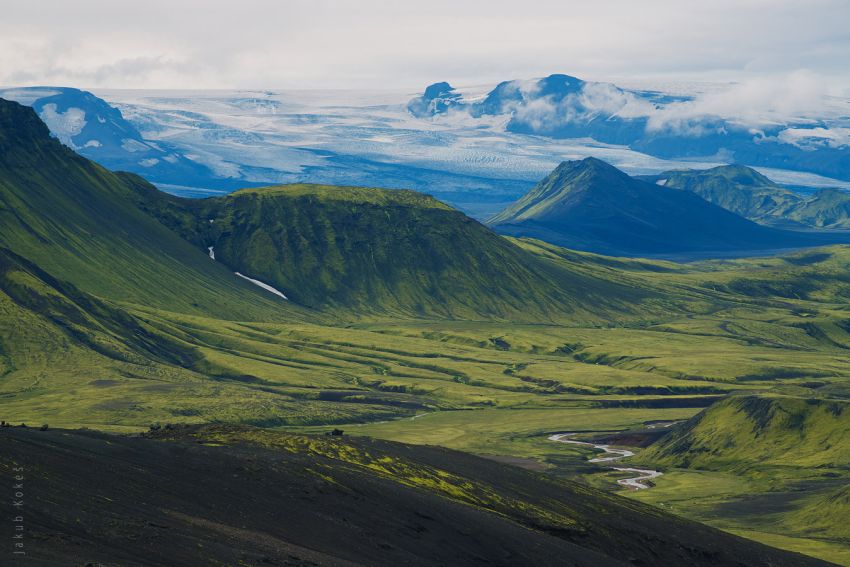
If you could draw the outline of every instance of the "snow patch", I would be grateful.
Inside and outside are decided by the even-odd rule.
[[[64,144],[72,148],[77,148],[71,139],[80,133],[86,125],[85,114],[85,110],[75,107],[69,108],[63,113],[57,111],[57,105],[52,103],[44,105],[40,116],[54,135]]]
[[[668,179],[664,178],[666,179],[660,179],[656,181],[656,184],[660,186],[665,186],[668,181]]]
[[[255,279],[249,277],[244,275],[239,272],[234,272],[235,275],[248,281],[256,285],[269,292],[274,294],[286,300],[288,300],[287,296],[278,290],[271,286],[265,283]]]
[[[209,257],[213,260],[215,260],[215,254],[213,245],[208,247],[208,251]]]

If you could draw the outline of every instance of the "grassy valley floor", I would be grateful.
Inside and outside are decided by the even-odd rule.
[[[728,394],[751,395],[778,393],[803,399],[847,399],[849,368],[845,314],[838,301],[741,297],[732,303],[697,279],[732,280],[727,270],[754,270],[734,264],[721,269],[698,266],[670,277],[682,295],[702,293],[714,302],[710,310],[693,304],[693,312],[666,319],[613,326],[594,323],[570,326],[427,320],[360,321],[347,325],[227,321],[128,305],[123,306],[153,335],[169,341],[178,351],[194,353],[190,367],[84,348],[36,317],[3,339],[3,420],[124,432],[146,431],[150,424],[224,422],[324,433],[336,425],[350,434],[459,449],[614,490],[747,537],[841,563],[847,563],[847,537],[817,538],[801,529],[805,507],[776,511],[772,519],[756,523],[748,498],[781,490],[802,490],[799,502],[825,495],[794,482],[807,480],[796,471],[763,470],[760,474],[722,469],[707,471],[668,466],[652,490],[625,492],[615,482],[617,474],[587,462],[589,449],[546,440],[555,432],[606,432],[641,429],[649,422],[687,420]],[[841,503],[822,512],[838,523],[848,507]],[[626,277],[659,278],[639,268]],[[53,339],[53,348],[45,352],[43,332]]]

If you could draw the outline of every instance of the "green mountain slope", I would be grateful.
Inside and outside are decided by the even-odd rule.
[[[715,404],[689,420],[672,428],[669,434],[640,454],[638,460],[664,471],[666,482],[660,490],[640,495],[641,500],[676,507],[689,517],[782,547],[793,548],[844,564],[850,563],[850,492],[850,407],[846,395],[846,380],[840,380],[831,391],[814,382],[807,398],[791,397],[789,393],[805,393],[801,388],[783,388],[775,394],[733,396]]]
[[[814,467],[846,466],[850,459],[850,406],[846,401],[762,396],[735,396],[721,402],[701,413],[653,446],[643,455],[644,459],[673,466],[709,469],[744,468],[759,465]]]
[[[665,187],[693,192],[708,201],[746,218],[757,221],[772,216],[777,209],[795,205],[804,201],[800,195],[779,186],[763,175],[748,167],[737,165],[727,165],[704,170],[685,170],[665,172],[656,176],[656,183]]]
[[[256,319],[281,318],[294,311],[291,307],[237,277],[138,209],[134,203],[134,193],[118,176],[75,154],[50,136],[47,128],[30,108],[0,99],[0,245],[27,259],[55,277],[72,283],[82,290],[108,299],[189,313],[210,314],[226,318]]]
[[[850,226],[850,193],[842,190],[826,188],[818,191],[800,203],[781,208],[777,213],[783,217],[812,227],[849,230]]]
[[[146,438],[118,437],[89,432],[0,429],[4,456],[0,471],[13,462],[26,463],[28,482],[39,488],[27,494],[27,535],[33,542],[28,560],[60,565],[97,564],[194,566],[199,564],[252,565],[258,564],[343,566],[366,565],[561,565],[586,566],[659,565],[783,567],[825,565],[816,559],[769,548],[576,483],[559,481],[455,451],[363,439],[316,437],[223,426],[162,429]]]
[[[727,165],[704,170],[689,170],[669,171],[647,179],[666,187],[693,192],[708,201],[756,222],[769,225],[840,229],[850,229],[850,193],[836,189],[823,189],[810,196],[806,197],[785,189],[749,167],[737,165]]]
[[[348,313],[461,318],[510,318],[524,320],[586,319],[612,313],[627,314],[638,310],[640,301],[652,295],[640,289],[576,273],[530,254],[459,212],[427,196],[409,191],[311,185],[296,185],[245,190],[220,198],[188,201],[160,194],[137,179],[135,183],[140,206],[202,250],[212,248],[217,263],[276,287],[298,304],[319,308],[344,308]]]
[[[673,190],[632,178],[612,166],[593,157],[580,161],[564,162],[521,199],[488,221],[497,231],[514,236],[529,236],[567,247],[603,253],[629,255],[665,255],[687,253],[717,253],[811,245],[825,242],[814,237],[775,230],[760,226],[708,202],[689,192]]]

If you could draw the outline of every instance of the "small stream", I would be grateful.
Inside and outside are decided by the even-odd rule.
[[[635,453],[629,450],[613,448],[609,445],[597,444],[569,439],[577,433],[562,433],[549,436],[548,439],[555,442],[565,443],[588,446],[604,452],[604,456],[597,457],[589,460],[589,462],[596,463],[611,463],[634,455]],[[617,480],[617,483],[623,486],[637,490],[647,489],[651,486],[643,483],[652,479],[662,476],[663,473],[654,470],[624,467],[618,467],[612,466],[608,468],[618,471],[635,473],[640,476],[631,477]]]

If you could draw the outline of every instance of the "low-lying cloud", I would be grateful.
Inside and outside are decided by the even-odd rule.
[[[711,117],[717,117],[743,127],[756,128],[820,120],[833,113],[836,104],[827,96],[828,88],[825,80],[809,72],[799,71],[793,73],[753,78],[715,91],[696,96],[693,100],[671,103],[647,114],[649,131],[670,130],[678,131],[690,129],[695,122],[702,122]]]
[[[829,95],[842,92],[838,86],[830,86],[829,81],[808,71],[796,71],[789,73],[756,77],[746,81],[715,87],[684,100],[655,102],[644,94],[622,89],[610,83],[588,82],[580,91],[562,96],[540,96],[535,89],[537,82],[517,81],[516,88],[524,94],[523,101],[510,101],[502,110],[513,115],[516,120],[541,133],[551,132],[566,126],[600,120],[622,119],[644,121],[646,133],[666,133],[685,136],[698,137],[728,129],[744,130],[756,137],[765,137],[765,131],[795,126],[793,130],[776,140],[797,145],[820,143],[833,147],[847,145],[847,138],[838,127],[847,122],[846,117],[850,112],[850,100]]]

